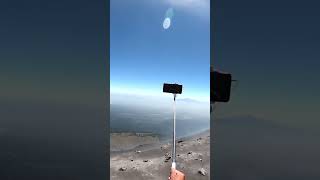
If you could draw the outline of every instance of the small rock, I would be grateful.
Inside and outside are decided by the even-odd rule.
[[[143,162],[149,162],[149,160],[143,160]]]
[[[127,168],[123,167],[119,168],[119,171],[126,171]]]
[[[207,173],[205,169],[204,168],[200,168],[202,169],[199,169],[198,173],[204,176],[206,176]]]
[[[165,156],[165,161],[163,162],[168,162],[171,158],[171,156],[167,155],[169,156]]]
[[[133,161],[133,159],[130,160]]]
[[[168,153],[169,152],[165,153],[165,157],[169,157],[171,155]]]
[[[136,153],[141,153],[141,151],[140,150],[136,150]]]
[[[192,154],[191,150],[189,153],[188,151],[188,155]]]
[[[181,154],[176,155],[179,157],[180,155]]]
[[[183,141],[184,140],[179,140],[178,143],[182,143]]]

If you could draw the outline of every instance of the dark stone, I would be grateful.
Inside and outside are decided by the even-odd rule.
[[[202,169],[199,169],[198,173],[204,176],[206,176],[207,173],[205,169],[204,168],[200,168]]]
[[[123,167],[119,168],[119,171],[126,171],[127,168]]]

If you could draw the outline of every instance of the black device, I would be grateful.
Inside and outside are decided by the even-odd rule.
[[[172,154],[172,169],[175,170],[176,170],[176,98],[177,94],[181,94],[182,92],[182,85],[176,84],[172,84],[164,83],[163,86],[163,92],[165,93],[169,93],[173,94],[174,99],[173,108],[173,138],[172,145],[173,143]]]
[[[216,71],[211,71],[210,74],[211,78],[210,79],[210,101],[213,102],[228,102],[230,99],[231,88],[232,80],[232,75],[228,73],[224,73]]]
[[[182,85],[176,84],[172,84],[164,83],[163,86],[163,92],[168,93],[177,94],[181,94],[182,92]]]

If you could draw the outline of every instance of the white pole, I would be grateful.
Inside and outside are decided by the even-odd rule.
[[[176,94],[174,94],[173,110],[173,143],[172,141],[173,146],[172,153],[172,168],[176,169],[176,100],[175,102],[176,98]]]

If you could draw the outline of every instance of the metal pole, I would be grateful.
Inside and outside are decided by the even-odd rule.
[[[173,147],[172,152],[172,168],[174,168],[175,170],[176,166],[176,100],[175,102],[176,98],[176,94],[174,94],[173,110],[173,141],[172,143]]]

